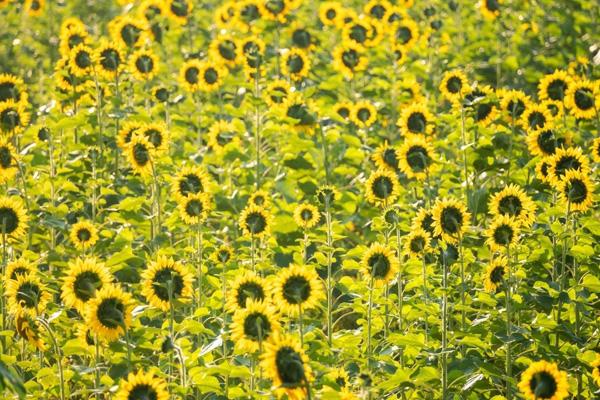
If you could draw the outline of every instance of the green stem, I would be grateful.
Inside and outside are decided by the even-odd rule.
[[[57,366],[59,374],[60,390],[60,394],[61,400],[65,400],[65,388],[64,375],[62,365],[62,356],[61,351],[53,331],[50,326],[49,323],[39,316],[37,319],[40,324],[46,329],[51,339],[56,354],[57,360]]]
[[[511,308],[512,298],[512,264],[510,254],[510,246],[506,247],[508,275],[506,285],[505,301],[506,315],[506,359],[505,363],[506,383],[506,400],[512,400],[512,388],[511,384],[512,376],[512,358],[511,354],[512,320],[512,312]]]
[[[448,302],[447,295],[448,285],[447,287],[448,269],[445,254],[445,252],[442,248],[442,262],[443,266],[442,277],[442,307],[441,311],[442,315],[442,352],[441,356],[442,368],[441,378],[442,388],[442,400],[447,400],[447,331],[448,327],[447,304]]]

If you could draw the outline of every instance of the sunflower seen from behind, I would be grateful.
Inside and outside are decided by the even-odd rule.
[[[273,302],[284,315],[296,316],[308,310],[317,308],[324,297],[322,283],[313,266],[293,264],[279,271],[272,284]]]
[[[113,285],[104,285],[87,304],[85,311],[85,321],[88,326],[96,332],[99,338],[108,341],[114,341],[121,337],[131,324],[132,320],[133,301],[131,295],[123,291],[120,287]]]
[[[113,278],[106,266],[95,258],[78,258],[68,262],[68,270],[63,282],[61,289],[61,297],[64,303],[67,307],[74,308],[83,315],[87,304],[95,295],[98,290],[112,283]]]
[[[169,257],[163,256],[159,256],[156,261],[151,262],[147,269],[142,273],[142,293],[151,305],[165,312],[169,311],[170,307],[179,302],[187,301],[192,295],[193,277],[185,265]]]
[[[256,301],[249,299],[246,304],[246,307],[235,312],[231,326],[231,338],[234,343],[237,350],[243,353],[253,353],[262,349],[265,342],[269,340],[275,335],[279,334],[281,328],[278,315],[275,308],[270,304],[264,301]]]
[[[443,199],[437,199],[432,210],[433,226],[435,236],[441,236],[442,240],[450,244],[456,244],[468,230],[471,216],[463,202],[453,198],[445,198]]]
[[[15,330],[20,337],[40,351],[44,351],[46,349],[46,345],[43,337],[42,336],[43,331],[41,326],[39,322],[35,319],[27,315],[17,315],[15,318]]]
[[[130,373],[126,379],[122,379],[118,390],[115,396],[115,400],[169,400],[169,394],[166,382],[162,379],[149,372],[145,372],[141,369],[136,373]]]
[[[520,382],[518,383],[518,387],[521,393],[526,400],[561,400],[569,397],[569,386],[566,372],[559,370],[557,364],[544,361],[538,361],[530,364],[526,370],[522,373]]]

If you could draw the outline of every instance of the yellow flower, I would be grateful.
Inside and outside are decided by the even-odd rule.
[[[36,273],[37,269],[32,263],[23,257],[22,257],[18,259],[7,263],[4,278],[6,280],[16,280],[18,276],[23,276]]]
[[[519,223],[513,218],[507,215],[500,216],[497,216],[491,223],[485,234],[487,238],[486,243],[492,251],[502,251],[506,249],[510,246],[515,246],[518,242],[520,232]]]
[[[221,64],[231,68],[240,62],[240,54],[238,48],[238,44],[232,36],[228,35],[222,35],[212,40],[212,41],[209,47],[209,54],[213,60],[217,60]]]
[[[69,62],[70,71],[77,77],[85,77],[91,75],[94,70],[97,61],[95,52],[89,47],[83,43],[76,46],[70,51]]]
[[[20,102],[16,103],[12,100],[8,100],[0,103],[0,134],[9,136],[17,134],[23,131],[28,126],[30,115],[25,109],[25,102]]]
[[[353,108],[353,104],[349,102],[343,101],[342,102],[338,102],[333,106],[332,111],[332,116],[336,119],[344,122],[349,121]]]
[[[540,81],[538,85],[538,97],[542,100],[550,99],[551,100],[562,102],[569,88],[573,83],[572,79],[566,71],[562,70],[556,70],[551,74],[545,75]]]
[[[508,261],[506,257],[502,256],[495,258],[488,264],[484,273],[484,291],[491,293],[495,293],[504,281],[508,271]]]
[[[392,171],[396,171],[399,166],[399,153],[397,148],[388,145],[387,140],[384,144],[380,145],[372,155],[372,158],[375,164],[378,169],[388,169]]]
[[[133,136],[140,130],[143,125],[143,123],[135,121],[127,121],[122,125],[117,138],[117,144],[122,150],[126,151],[131,141]]]
[[[282,74],[290,77],[291,80],[295,81],[299,81],[308,76],[311,65],[308,55],[305,51],[297,48],[292,48],[282,54],[280,63],[281,63]]]
[[[34,318],[44,313],[48,304],[52,297],[45,285],[40,280],[35,274],[18,275],[15,280],[10,280],[6,282],[6,290],[5,295],[7,299],[8,307],[11,314],[19,316],[27,316]]]
[[[223,79],[228,75],[228,70],[220,65],[216,63],[209,61],[201,61],[199,65],[198,64],[199,70],[199,87],[201,91],[207,92],[211,92],[217,90],[223,83]]]
[[[15,197],[0,196],[0,236],[5,233],[9,242],[20,239],[21,237],[25,235],[29,218],[20,199]]]
[[[350,118],[358,127],[363,128],[367,128],[374,124],[377,118],[377,110],[370,102],[366,101],[360,101],[353,106]]]
[[[500,107],[509,122],[518,125],[521,117],[528,107],[530,103],[529,98],[521,91],[513,90],[500,91]]]
[[[403,46],[407,49],[411,48],[416,44],[419,39],[419,31],[417,23],[413,20],[409,18],[405,18],[394,22],[391,28],[392,39],[395,44],[399,44]]]
[[[487,19],[492,20],[496,19],[500,14],[500,6],[503,0],[480,0],[479,5],[482,15]]]
[[[592,147],[591,151],[593,160],[597,163],[600,163],[600,138],[595,138],[592,143]]]
[[[600,354],[596,354],[596,358],[595,359],[591,364],[593,370],[592,371],[592,377],[596,384],[596,385],[600,385]]]
[[[109,23],[109,29],[110,35],[114,42],[121,47],[126,48],[136,48],[145,45],[149,40],[149,28],[145,19],[137,19],[132,16],[126,15],[118,16]]]
[[[62,57],[68,58],[72,49],[81,44],[88,45],[90,42],[89,35],[83,23],[78,20],[68,20],[65,22],[72,22],[62,25],[61,29],[59,45],[59,51]]]
[[[379,170],[372,173],[366,182],[365,196],[368,202],[375,205],[389,205],[394,203],[398,196],[400,191],[397,177],[395,173],[391,171],[383,169],[384,170]]]
[[[429,111],[425,103],[413,103],[402,109],[401,115],[397,123],[400,128],[402,133],[405,137],[410,135],[431,134],[434,128],[434,117]]]
[[[253,353],[260,350],[264,343],[274,336],[278,334],[280,330],[279,317],[274,307],[268,303],[263,301],[257,302],[253,300],[248,300],[245,308],[240,309],[235,312],[231,326],[231,339],[234,343],[237,351]]]
[[[498,110],[494,102],[494,89],[486,85],[484,86],[479,86],[475,88],[464,97],[467,101],[467,106],[472,110],[474,119],[477,124],[485,127],[490,125],[497,117]]]
[[[170,137],[169,133],[165,124],[161,122],[153,122],[144,124],[136,130],[135,134],[145,137],[152,147],[154,154],[159,155],[165,153],[168,148],[169,144]]]
[[[466,77],[462,71],[458,70],[450,71],[445,73],[440,86],[441,93],[444,98],[455,105],[459,105],[467,94],[471,91]]]
[[[192,12],[193,8],[193,2],[188,0],[167,0],[164,6],[167,12],[167,15],[174,21],[181,25],[185,25]]]
[[[549,110],[544,105],[538,104],[530,104],[527,108],[523,113],[521,117],[522,121],[522,126],[531,131],[540,130],[545,130],[550,129],[552,125],[553,117]]]
[[[313,205],[306,203],[304,204],[300,204],[296,206],[293,213],[293,217],[296,224],[300,227],[304,229],[309,229],[317,225],[318,221],[319,223],[320,215],[318,209]]]
[[[548,171],[548,179],[554,186],[558,186],[567,171],[572,170],[580,171],[587,174],[590,168],[588,159],[585,156],[580,148],[573,148],[561,148],[557,149],[554,155],[550,159]]]
[[[336,1],[327,1],[319,4],[319,18],[322,24],[328,26],[337,26],[341,23],[339,21],[343,18],[343,14],[342,7],[340,3]]]
[[[226,307],[227,311],[232,313],[245,308],[250,300],[259,302],[268,301],[271,296],[270,288],[264,278],[260,277],[251,271],[240,271],[232,284],[230,289],[227,294],[227,298]]]
[[[211,184],[209,175],[199,166],[193,165],[195,166],[185,166],[179,170],[179,171],[172,181],[171,186],[171,192],[176,201],[180,201],[191,195],[193,195],[211,191]]]
[[[84,314],[86,305],[95,295],[101,288],[112,283],[113,279],[109,271],[103,263],[94,258],[77,258],[75,261],[69,261],[68,265],[69,269],[63,282],[61,293],[61,297],[66,306],[71,308],[75,308],[80,314]]]
[[[292,92],[287,97],[282,106],[282,111],[285,117],[294,121],[289,123],[294,130],[299,132],[303,132],[313,135],[317,120],[317,116],[313,110],[312,103],[308,101],[298,92]]]
[[[139,369],[136,374],[130,373],[126,379],[122,379],[121,382],[120,387],[115,396],[115,400],[140,400],[144,399],[161,400],[169,400],[169,394],[166,383],[163,379],[155,377],[152,373],[146,373]]]
[[[442,240],[450,244],[456,244],[468,229],[471,216],[464,204],[455,199],[449,198],[444,199],[437,199],[432,211],[434,234],[436,236],[441,236]]]
[[[144,81],[150,80],[158,74],[159,67],[158,62],[158,58],[151,50],[141,49],[131,55],[129,67],[130,71],[137,80]]]
[[[597,82],[591,82],[585,79],[575,80],[568,88],[565,97],[565,104],[575,118],[584,119],[592,119],[596,117],[599,111],[600,105],[600,92]]]
[[[45,7],[45,0],[26,0],[24,4],[24,8],[29,16],[37,16],[41,15]]]
[[[96,333],[100,339],[104,339],[108,341],[114,341],[124,334],[126,329],[131,325],[132,318],[131,314],[133,307],[131,295],[125,292],[119,287],[111,285],[104,285],[100,290],[96,291],[96,295],[86,303],[85,318],[86,325]]]
[[[271,207],[271,196],[267,191],[263,190],[257,190],[252,193],[248,199],[247,204],[254,205],[261,207],[267,208],[267,209]]]
[[[360,46],[352,42],[343,42],[342,45],[337,46],[333,51],[333,68],[338,71],[347,79],[352,79],[356,73],[365,70],[367,66],[368,60]]]
[[[199,193],[197,194],[191,194],[179,200],[178,205],[179,212],[182,219],[187,225],[197,225],[206,220],[211,206],[210,201],[210,197],[208,193]]]
[[[95,52],[95,58],[97,61],[98,73],[108,80],[114,80],[124,68],[125,62],[125,58],[121,48],[105,39],[103,39],[100,45]]]
[[[269,232],[272,218],[271,214],[263,207],[252,204],[249,204],[242,212],[239,219],[239,225],[243,231],[244,235],[259,238],[266,236]]]
[[[289,0],[260,0],[258,4],[260,11],[261,16],[268,20],[276,21],[281,23],[285,23],[287,14],[291,11],[290,2]]]
[[[561,137],[558,136],[558,132],[554,129],[549,129],[543,130],[537,129],[527,133],[526,141],[530,152],[533,156],[539,155],[540,156],[550,156],[554,155],[557,149],[562,147],[566,147],[568,144],[567,138]]]
[[[291,88],[289,83],[285,80],[277,79],[269,83],[263,93],[264,101],[271,107],[275,107],[284,104],[288,96],[291,92]]]
[[[18,171],[19,156],[16,150],[13,146],[8,136],[0,136],[0,185],[9,182],[15,176]]]
[[[395,278],[399,270],[399,263],[395,252],[392,248],[374,242],[364,253],[361,262],[361,272],[365,278],[372,279],[377,286],[381,286]]]
[[[97,230],[95,226],[89,221],[82,220],[73,225],[70,232],[70,239],[77,249],[81,250],[85,250],[93,246],[97,242],[98,238]]]
[[[415,229],[412,229],[408,235],[405,240],[404,250],[404,254],[410,257],[416,258],[423,257],[427,252],[431,250],[430,244],[431,242],[431,238],[430,234],[423,229],[419,227]]]
[[[559,198],[564,202],[569,204],[566,206],[572,211],[586,212],[592,205],[593,201],[594,183],[589,177],[587,173],[579,170],[567,170],[558,185]]]
[[[26,103],[28,99],[28,94],[26,90],[26,86],[21,78],[10,74],[0,74],[0,103],[2,103],[11,100],[15,103],[19,103],[21,102]]]
[[[149,176],[152,174],[154,153],[153,146],[144,136],[137,134],[132,137],[132,138],[127,148],[127,156],[134,171],[143,176]]]
[[[243,125],[243,123],[236,124],[236,121],[217,120],[209,127],[207,143],[209,147],[213,149],[217,154],[221,153],[226,145],[233,144],[236,148],[241,144],[240,133],[238,127]]]
[[[18,334],[25,340],[41,351],[44,351],[46,348],[43,338],[41,336],[41,327],[38,321],[33,318],[26,315],[17,315],[15,319],[15,329]]]
[[[226,244],[222,244],[212,253],[211,258],[214,263],[219,264],[226,264],[232,259],[233,255],[233,251],[230,246]]]
[[[432,146],[423,135],[410,135],[400,147],[398,151],[399,165],[400,170],[409,178],[414,178],[418,180],[424,180],[427,176],[429,168],[433,162],[434,151]]]
[[[550,165],[552,161],[552,157],[546,157],[537,162],[537,163],[535,167],[536,177],[541,181],[545,183],[551,183],[549,173]]]
[[[323,287],[319,277],[314,268],[308,265],[297,265],[293,264],[288,267],[280,270],[277,275],[273,283],[272,289],[273,295],[273,303],[280,309],[282,313],[293,316],[299,315],[300,311],[304,312],[311,309],[317,308],[324,297]]]
[[[538,361],[531,364],[522,374],[518,387],[522,394],[526,400],[561,400],[568,397],[569,386],[566,373],[559,370],[557,364],[544,361]]]
[[[178,302],[183,302],[192,296],[192,291],[193,279],[192,275],[183,264],[170,258],[163,256],[159,256],[156,261],[151,262],[146,270],[142,273],[142,293],[151,305],[165,312],[169,311],[170,307]]]
[[[490,213],[494,216],[507,216],[513,218],[516,222],[525,227],[530,227],[535,220],[536,206],[532,199],[526,193],[522,188],[514,184],[509,184],[508,186],[490,197],[488,208]]]

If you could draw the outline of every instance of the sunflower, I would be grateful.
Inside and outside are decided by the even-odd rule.
[[[367,66],[368,60],[360,46],[352,42],[343,42],[343,44],[336,47],[333,51],[332,57],[333,59],[333,68],[338,71],[347,79],[352,79],[357,72],[365,70]]]
[[[333,186],[329,185],[325,185],[318,188],[315,196],[319,204],[323,205],[327,207],[331,207],[334,203],[340,196],[339,192]]]
[[[147,399],[158,400],[169,400],[169,394],[166,383],[163,379],[155,377],[152,373],[146,373],[140,370],[135,374],[131,372],[126,379],[122,379],[120,387],[115,396],[115,400],[143,400]]]
[[[16,174],[18,170],[19,155],[18,154],[7,136],[0,136],[0,184],[6,183],[10,181]]]
[[[260,9],[258,4],[260,0],[241,0],[236,2],[236,19],[242,22],[244,26],[244,31],[249,30],[252,23],[260,19],[261,15],[260,13]]]
[[[319,18],[322,24],[326,26],[339,26],[340,20],[343,16],[343,12],[342,7],[340,3],[336,1],[329,1],[319,4]]]
[[[500,91],[501,96],[500,107],[507,117],[509,122],[514,123],[520,122],[520,118],[529,106],[530,101],[526,95],[522,91],[514,90],[510,90],[506,91]]]
[[[281,68],[283,75],[288,76],[294,81],[299,81],[308,76],[311,64],[307,52],[297,48],[291,48],[282,55],[280,63],[281,63]]]
[[[62,285],[61,297],[65,305],[70,308],[75,308],[80,314],[84,314],[85,308],[88,302],[94,297],[98,290],[112,283],[113,279],[109,271],[103,263],[94,258],[78,258],[73,261],[69,261],[68,265],[69,269]]]
[[[121,47],[130,49],[140,47],[147,43],[149,38],[149,28],[145,19],[135,18],[128,15],[123,15],[117,17],[109,23],[109,32],[114,42]]]
[[[126,121],[121,127],[118,134],[117,139],[117,144],[121,149],[126,151],[131,141],[133,136],[140,130],[143,125],[143,123],[135,121]]]
[[[552,161],[552,157],[545,157],[536,163],[535,170],[537,179],[545,183],[550,183],[549,169]]]
[[[583,79],[573,82],[568,88],[565,97],[565,104],[573,116],[580,119],[592,119],[597,115],[600,104],[599,91],[596,83]]]
[[[95,52],[95,58],[97,61],[97,65],[99,74],[108,80],[114,80],[123,69],[125,64],[125,57],[120,47],[105,39],[103,39]]]
[[[96,291],[96,295],[88,301],[85,311],[85,317],[86,325],[95,331],[99,338],[109,341],[117,340],[124,333],[124,329],[130,326],[132,318],[131,314],[133,307],[131,295],[123,291],[120,287],[112,285],[104,285],[102,288]]]
[[[569,386],[566,373],[559,370],[555,363],[549,363],[545,361],[538,361],[531,364],[522,374],[518,387],[526,400],[561,400],[568,397]]]
[[[559,196],[563,202],[567,203],[571,211],[576,211],[585,212],[592,206],[593,200],[594,184],[587,173],[577,170],[567,170],[563,178],[558,185]]]
[[[137,80],[144,81],[150,80],[157,75],[159,67],[158,64],[158,57],[154,53],[154,52],[148,49],[140,49],[131,55],[129,66],[129,70]]]
[[[313,109],[312,103],[308,101],[298,92],[292,92],[287,97],[282,106],[283,112],[285,117],[294,121],[289,123],[293,129],[299,132],[304,132],[308,134],[314,133],[315,126],[317,122],[317,117]]]
[[[370,102],[366,101],[360,101],[353,106],[352,111],[350,118],[354,124],[361,128],[367,128],[371,126],[376,121],[377,117],[377,110]]]
[[[295,316],[299,314],[301,308],[302,312],[317,307],[324,296],[322,284],[316,271],[313,267],[305,265],[303,266],[293,264],[278,273],[273,283],[272,289],[274,302],[282,312],[288,315]]]
[[[176,201],[179,201],[191,195],[198,194],[205,192],[210,192],[210,179],[208,174],[199,166],[185,166],[179,170],[179,171],[172,181],[171,186],[171,192]]]
[[[221,263],[225,264],[229,262],[232,258],[233,256],[233,252],[232,248],[228,245],[226,244],[222,244],[212,253],[211,258],[215,263]]]
[[[69,67],[74,76],[79,77],[86,77],[92,74],[94,70],[97,61],[96,54],[93,49],[89,47],[85,44],[81,43],[73,48],[70,53],[69,60]]]
[[[305,354],[298,341],[287,336],[274,335],[273,339],[265,345],[265,351],[261,356],[261,367],[265,372],[266,376],[273,381],[273,389],[278,398],[285,396],[290,400],[301,400],[307,398],[307,392],[308,382],[312,380],[312,374],[308,358]]]
[[[6,290],[5,294],[10,312],[15,315],[28,316],[34,318],[44,313],[46,307],[52,296],[45,286],[35,274],[18,275],[15,280],[9,280],[6,284]]]
[[[271,195],[267,191],[263,190],[256,190],[250,195],[248,199],[247,204],[259,206],[267,209],[271,207]]]
[[[424,180],[427,176],[429,167],[430,167],[433,161],[434,151],[432,146],[423,135],[410,135],[400,147],[398,151],[399,163],[400,170],[410,178],[414,178],[418,180]]]
[[[291,45],[302,50],[306,52],[313,50],[316,46],[314,37],[308,28],[303,24],[297,23],[299,22],[294,22],[287,30],[291,40]]]
[[[227,311],[233,313],[240,309],[244,309],[250,300],[259,302],[266,301],[271,298],[271,292],[266,280],[255,273],[251,271],[246,271],[237,275],[237,276],[231,286],[231,288],[227,293],[227,298],[226,307]]]
[[[229,35],[221,35],[211,41],[209,48],[209,53],[211,58],[221,64],[231,68],[240,62],[239,45],[233,37]]]
[[[550,128],[552,124],[553,117],[549,110],[544,105],[536,104],[530,104],[527,108],[523,113],[521,117],[522,121],[522,125],[526,128],[531,131],[540,130],[546,130]]]
[[[199,86],[201,90],[207,92],[211,92],[218,89],[223,83],[223,79],[227,76],[227,69],[216,63],[209,61],[202,61],[199,65],[199,77],[200,81]]]
[[[361,271],[364,276],[374,280],[377,286],[380,286],[391,281],[395,277],[399,270],[399,264],[397,258],[393,249],[387,246],[382,245],[378,243],[373,243],[364,253],[361,262]]]
[[[166,10],[169,17],[180,25],[185,25],[191,15],[193,8],[193,2],[186,0],[168,0],[164,6]]]
[[[193,277],[184,265],[179,262],[164,256],[159,256],[157,260],[150,263],[147,269],[142,273],[142,293],[151,305],[165,312],[169,310],[172,302],[180,302],[192,296]]]
[[[574,148],[570,147],[568,148],[561,148],[557,149],[554,155],[550,159],[548,171],[549,180],[555,185],[559,184],[567,170],[577,170],[587,174],[590,168],[588,159],[585,156],[580,148]]]
[[[494,216],[507,216],[513,218],[519,224],[525,227],[530,227],[534,222],[536,210],[536,205],[523,189],[514,184],[510,184],[503,189],[490,197],[488,206],[490,214]]]
[[[561,102],[562,103],[569,88],[573,83],[572,79],[566,71],[562,70],[556,70],[551,74],[547,74],[539,81],[538,90],[538,96],[540,100],[544,100],[548,99]]]
[[[348,121],[352,112],[353,104],[349,102],[344,101],[335,103],[332,109],[333,118],[344,121]]]
[[[458,70],[453,71],[447,71],[444,76],[440,85],[440,90],[444,98],[448,101],[456,105],[460,104],[465,96],[471,91],[466,77],[462,71]]]
[[[285,23],[287,14],[291,11],[290,2],[289,0],[260,0],[258,4],[261,16],[267,20],[276,21],[281,23]]]
[[[178,207],[181,218],[185,224],[192,225],[197,225],[206,220],[211,206],[210,201],[210,197],[208,193],[200,193],[196,194],[191,194],[183,198],[178,201]]]
[[[383,218],[386,223],[392,226],[396,226],[402,220],[402,216],[403,212],[398,204],[394,204],[386,207],[382,213]]]
[[[494,218],[489,227],[484,234],[487,238],[486,243],[492,251],[497,251],[499,252],[509,247],[517,244],[520,233],[519,223],[513,218],[507,215],[502,215]]]
[[[143,0],[138,9],[139,15],[143,18],[149,23],[153,21],[158,16],[163,15],[163,16],[167,14],[167,11],[164,2],[160,0]]]
[[[386,0],[370,0],[364,5],[363,9],[364,13],[368,15],[372,18],[379,20],[383,20],[392,6],[390,2]]]
[[[246,307],[240,309],[235,312],[231,326],[231,339],[235,344],[235,348],[242,352],[252,353],[261,350],[262,344],[280,332],[280,326],[277,313],[274,307],[268,303],[261,301],[257,302],[250,299],[246,302]]]
[[[372,155],[372,159],[378,169],[388,169],[394,171],[398,170],[399,164],[399,153],[397,148],[390,146],[386,141],[381,145],[380,145]]]
[[[489,293],[496,293],[499,288],[502,284],[506,278],[508,270],[508,262],[507,258],[503,256],[499,256],[490,261],[485,270],[483,279],[484,283],[484,290]]]
[[[477,87],[465,96],[465,100],[467,101],[467,106],[472,110],[474,119],[476,123],[484,127],[488,126],[496,119],[498,111],[493,99],[494,93],[494,89],[486,85]]]
[[[95,351],[96,339],[96,333],[89,327],[84,323],[77,323],[76,333],[77,331],[76,337],[79,342],[80,346],[87,352],[91,354],[92,351]]]
[[[406,48],[402,45],[398,44],[394,44],[392,47],[393,60],[394,60],[396,64],[400,65],[404,63],[407,59],[408,52]]]
[[[269,234],[272,217],[270,213],[263,207],[253,204],[249,204],[242,212],[239,219],[239,224],[245,235],[260,238],[268,234]]]
[[[22,79],[16,76],[9,74],[0,74],[0,103],[7,102],[5,101],[11,100],[16,103],[20,103],[21,102],[26,103],[28,98],[26,87]]]
[[[24,128],[28,125],[30,116],[28,112],[25,111],[25,102],[20,102],[16,103],[12,100],[8,100],[0,103],[0,134],[9,136],[17,134],[23,131]]]
[[[480,0],[479,5],[482,15],[487,19],[492,20],[496,19],[500,14],[500,6],[503,0]]]
[[[266,46],[263,40],[262,40],[257,36],[250,36],[240,40],[238,47],[239,59],[243,61],[244,68],[253,72],[258,71],[262,63]]]
[[[591,151],[593,160],[597,163],[600,163],[600,138],[595,138],[592,143],[592,147]]]
[[[230,25],[232,25],[235,23],[237,11],[237,7],[236,2],[232,1],[227,1],[215,10],[214,20],[217,26],[221,29],[230,29]]]
[[[157,86],[152,89],[152,94],[154,99],[159,102],[163,103],[167,103],[169,99],[170,93],[169,89],[165,87],[161,86]]]
[[[296,224],[300,227],[306,230],[316,226],[319,221],[320,217],[319,211],[315,206],[311,204],[306,203],[304,204],[300,204],[295,207],[293,214],[293,218]]]
[[[592,371],[592,378],[596,384],[600,386],[600,354],[596,354],[596,356],[595,360],[591,363]]]
[[[143,124],[140,128],[136,130],[136,134],[145,137],[152,147],[154,154],[159,155],[163,153],[167,150],[169,145],[170,137],[169,133],[165,124],[161,122],[154,122],[150,123]]]
[[[15,319],[15,329],[18,335],[35,347],[40,351],[44,351],[46,348],[43,338],[41,336],[41,327],[38,321],[33,318],[26,315],[17,315]]]
[[[289,83],[284,80],[274,80],[269,83],[263,93],[264,98],[266,103],[271,107],[282,105],[286,100],[288,96],[291,92],[291,88]]]
[[[433,224],[434,232],[434,236],[440,236],[446,242],[450,244],[455,244],[458,240],[469,228],[470,214],[464,204],[455,199],[449,198],[437,199],[432,211]]]
[[[85,85],[87,79],[75,77],[68,66],[69,60],[68,56],[57,61],[55,68],[55,77],[57,90],[65,94],[77,94],[83,92],[89,87]]]
[[[22,257],[18,259],[7,263],[6,268],[4,275],[5,280],[16,280],[20,276],[25,276],[30,274],[34,274],[37,270],[35,266],[29,261]]]
[[[393,23],[391,29],[392,39],[394,43],[404,46],[405,49],[410,49],[416,44],[419,39],[419,31],[417,23],[413,20],[409,18],[404,18],[400,20]]]
[[[237,147],[241,144],[240,134],[236,125],[233,121],[217,120],[209,127],[207,143],[210,148],[217,153],[221,153],[225,146],[232,143]]]
[[[86,45],[90,43],[89,35],[84,25],[81,21],[77,20],[78,22],[71,25],[62,25],[61,30],[59,44],[59,51],[62,57],[69,57],[72,49],[81,44]]]
[[[9,242],[13,240],[17,240],[25,235],[29,218],[20,199],[14,197],[0,196],[0,236],[5,234]]]
[[[542,130],[539,129],[528,132],[526,140],[530,153],[534,156],[538,155],[541,156],[549,156],[554,155],[557,149],[568,145],[566,138],[560,137],[558,136],[558,132],[554,129],[550,129]]]
[[[372,173],[366,182],[365,196],[368,202],[375,205],[382,205],[380,204],[388,205],[393,203],[399,195],[399,185],[397,177],[395,173],[391,171],[383,169],[381,169]]]
[[[134,171],[143,176],[148,176],[152,174],[153,166],[153,160],[152,159],[154,155],[153,145],[143,135],[136,134],[132,138],[127,148],[127,157],[129,160]]]
[[[348,23],[343,26],[342,33],[342,42],[354,44],[360,48],[370,47],[369,38],[371,29],[371,25],[367,21],[363,19],[364,20],[355,20]]]
[[[407,256],[415,258],[423,257],[431,248],[431,236],[428,232],[421,228],[417,228],[411,230],[406,239],[404,247],[404,252]]]
[[[45,0],[26,0],[23,7],[29,16],[40,16],[42,13],[44,9],[45,5]]]
[[[98,238],[97,230],[95,226],[90,221],[82,220],[73,225],[70,232],[69,236],[71,241],[77,249],[81,250],[85,250],[93,246],[97,242]]]

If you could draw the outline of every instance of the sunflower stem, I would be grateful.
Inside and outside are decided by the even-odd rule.
[[[441,376],[442,392],[442,400],[447,400],[447,331],[448,327],[447,306],[447,288],[448,290],[447,281],[448,270],[445,253],[445,250],[441,248],[442,252],[442,297],[441,314],[442,324],[442,352],[441,356],[442,370]]]
[[[198,297],[197,295],[198,301],[198,308],[202,307],[202,291],[203,269],[203,234],[200,223],[196,223],[196,234],[197,256],[198,261],[197,266],[197,277],[198,283],[197,282]]]
[[[44,318],[38,316],[37,321],[45,328],[49,335],[53,344],[57,359],[57,366],[59,375],[60,389],[60,396],[61,400],[65,400],[65,388],[64,375],[62,365],[62,354],[54,333],[49,324]]]
[[[367,367],[369,371],[371,367],[372,345],[371,339],[372,325],[372,313],[374,278],[372,274],[369,281],[369,295],[368,299],[367,322]]]
[[[304,348],[304,339],[303,320],[303,314],[302,307],[301,303],[298,304],[299,314],[299,328],[298,326],[299,331],[301,346],[301,348]]]
[[[260,76],[260,69],[257,69],[254,77],[255,103],[255,156],[256,157],[255,161],[256,165],[255,176],[255,180],[256,190],[260,189],[260,146],[261,142],[260,135],[260,106],[259,108],[260,90],[259,80]]]
[[[95,396],[97,400],[100,400],[100,376],[99,365],[100,353],[98,335],[96,334],[94,335],[95,355],[94,359],[95,385],[95,390],[96,394]]]
[[[567,235],[563,235],[562,253],[561,264],[561,269],[559,277],[559,296],[557,308],[557,326],[560,326],[562,322],[563,290],[565,289],[566,283],[566,267],[567,239]],[[571,206],[570,201],[567,201],[567,209],[565,219],[565,229],[568,229],[569,223],[569,219],[571,215]],[[558,330],[556,333],[556,338],[555,347],[558,349],[560,338],[560,333]]]
[[[332,248],[333,244],[331,215],[329,207],[329,200],[326,195],[325,202],[325,212],[327,235],[327,280],[326,284],[327,288],[327,340],[330,347],[332,346],[333,315],[333,297],[332,274]]]
[[[459,233],[459,242],[460,264],[460,274],[461,282],[460,286],[461,306],[461,331],[464,332],[466,331],[466,304],[465,285],[466,287],[465,274],[464,252],[463,243],[463,235]]]
[[[511,339],[512,333],[512,312],[511,308],[512,296],[512,264],[510,256],[510,246],[506,246],[506,250],[508,275],[506,285],[505,301],[506,315],[506,358],[505,362],[506,384],[506,400],[512,400],[512,388],[511,384],[512,374]]]
[[[427,276],[427,267],[425,257],[423,254],[422,259],[422,274],[423,284],[422,288],[423,294],[423,300],[426,308],[428,307],[429,299],[428,300]],[[425,344],[429,343],[428,342],[429,331],[428,324],[428,315],[427,310],[424,317],[425,337]]]

